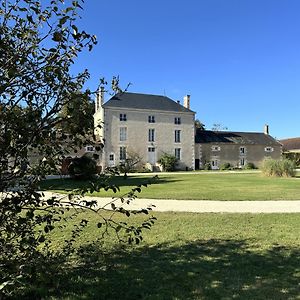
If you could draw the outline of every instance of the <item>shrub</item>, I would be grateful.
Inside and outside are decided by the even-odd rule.
[[[221,164],[220,169],[221,170],[231,170],[232,168],[231,164],[227,162],[228,163],[225,163]]]
[[[210,162],[206,162],[204,165],[204,170],[211,170],[212,169],[211,166]]]
[[[174,171],[177,162],[177,158],[175,156],[165,153],[160,157],[161,158],[157,161],[162,165],[164,171]]]
[[[255,163],[249,162],[245,165],[245,169],[248,170],[256,169],[255,165],[253,164]]]
[[[265,176],[284,177],[291,177],[295,176],[295,166],[293,162],[287,159],[278,160],[270,159],[265,159],[262,164],[261,169],[263,173]]]
[[[88,179],[92,178],[96,173],[97,175],[97,168],[96,161],[92,158],[88,156],[84,155],[84,156],[77,158],[72,159],[72,160],[68,168],[68,171],[71,176],[77,179]]]

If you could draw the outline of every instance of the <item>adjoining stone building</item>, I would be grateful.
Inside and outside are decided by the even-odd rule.
[[[96,99],[94,120],[95,122],[95,134],[103,141],[104,146],[100,162],[103,168],[117,166],[125,160],[131,152],[140,156],[142,162],[152,170],[158,170],[159,165],[158,161],[164,153],[175,155],[178,160],[177,169],[194,169],[194,141],[195,131],[194,127],[195,113],[190,108],[190,95],[185,96],[183,105],[178,101],[174,101],[168,97],[155,95],[132,93],[120,93],[114,96],[108,101],[104,103],[103,97],[104,93],[100,91]]]
[[[247,163],[253,163],[257,168],[265,158],[280,159],[282,154],[282,146],[279,142],[269,135],[269,129],[266,124],[264,132],[241,132],[219,131],[209,131],[197,130],[195,138],[195,169],[199,169],[204,168],[205,164],[209,163],[212,169],[219,169],[222,164],[227,163],[236,168],[241,168],[245,167]]]

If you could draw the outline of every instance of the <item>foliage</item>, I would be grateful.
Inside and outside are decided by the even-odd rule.
[[[256,166],[253,164],[255,163],[249,162],[248,163],[247,162],[244,168],[244,169],[249,170],[256,169]]]
[[[297,271],[300,263],[299,246],[299,214],[218,214],[204,213],[200,215],[196,213],[156,213],[156,217],[160,220],[151,231],[145,233],[145,241],[136,247],[123,249],[116,247],[117,241],[110,240],[102,246],[97,243],[90,244],[89,241],[96,240],[99,234],[91,224],[77,240],[78,255],[68,261],[70,266],[64,269],[55,260],[52,269],[55,273],[56,281],[44,276],[43,281],[33,281],[31,287],[31,294],[35,290],[41,294],[43,299],[205,299],[267,299],[297,299],[299,292],[299,275]],[[59,249],[62,241],[71,233],[75,220],[69,223],[64,231],[55,228],[52,247]],[[86,212],[80,217],[97,224],[97,218],[91,213]],[[134,216],[138,225],[143,219],[141,215]]]
[[[283,154],[284,158],[288,159],[294,162],[295,166],[299,167],[300,165],[300,153],[292,152],[287,152]]]
[[[265,159],[262,164],[261,169],[263,173],[265,176],[282,177],[291,177],[295,176],[295,166],[293,162],[287,159],[278,160],[270,159]]]
[[[83,157],[73,158],[68,168],[68,171],[70,175],[74,178],[79,179],[90,179],[94,177],[97,172],[97,166],[96,161],[92,158],[86,155],[81,156]]]
[[[231,164],[227,162],[228,163],[225,163],[221,164],[220,169],[221,170],[228,170],[232,169],[232,168]]]
[[[206,162],[204,165],[204,170],[211,170],[212,169],[211,164],[210,162]]]
[[[195,128],[199,130],[205,130],[205,125],[198,119],[196,119],[195,122]]]
[[[0,175],[0,292],[0,296],[14,296],[24,286],[29,286],[43,276],[54,279],[51,267],[51,258],[61,257],[61,263],[73,250],[73,244],[79,234],[88,225],[88,220],[82,219],[74,228],[71,238],[66,241],[64,249],[61,255],[50,250],[49,235],[54,228],[59,227],[62,220],[68,220],[71,216],[65,218],[65,211],[73,207],[79,208],[72,213],[76,215],[81,209],[94,211],[99,218],[98,227],[105,226],[112,228],[121,240],[122,234],[129,242],[137,242],[141,240],[142,227],[130,225],[130,222],[119,224],[112,218],[118,213],[130,216],[130,211],[123,208],[124,204],[134,199],[136,193],[140,192],[141,186],[132,189],[128,195],[124,194],[118,207],[114,198],[105,208],[97,208],[95,201],[82,202],[75,192],[61,199],[54,196],[46,198],[39,190],[40,181],[51,170],[55,173],[64,156],[70,149],[82,147],[86,142],[87,126],[77,126],[78,120],[74,123],[74,118],[69,118],[69,114],[60,113],[67,107],[69,112],[82,104],[83,112],[89,115],[85,104],[91,93],[82,89],[89,76],[87,69],[78,74],[71,74],[71,68],[77,56],[86,49],[91,50],[96,43],[96,37],[79,29],[76,24],[82,1],[72,1],[69,5],[65,5],[63,0],[40,1],[36,0],[1,0],[0,5]],[[100,177],[88,187],[76,192],[80,195],[102,189],[117,191],[118,187],[110,185],[108,181],[114,174],[109,174],[105,177]],[[67,139],[65,133],[55,131],[60,124],[78,132],[71,138]],[[108,219],[101,216],[101,212],[109,208],[112,210],[112,217]],[[137,212],[148,214],[148,208]],[[32,299],[41,298],[37,295],[32,295]],[[35,164],[30,158],[37,157]]]
[[[177,158],[174,156],[170,154],[164,153],[160,158],[158,161],[162,166],[164,171],[174,171],[177,162]]]
[[[63,105],[61,110],[59,114],[63,121],[57,124],[57,128],[62,130],[62,132],[74,135],[77,135],[78,133],[83,131],[92,133],[94,128],[93,113],[94,115],[94,102],[91,101],[90,96],[90,91],[86,90],[84,93],[80,92],[75,93],[72,98]]]
[[[122,163],[120,163],[119,168],[120,172],[125,174],[136,171],[142,169],[142,165],[143,165],[141,156],[136,152],[128,150],[126,154],[126,160]]]

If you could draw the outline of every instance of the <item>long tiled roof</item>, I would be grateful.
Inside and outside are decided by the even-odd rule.
[[[248,144],[259,145],[264,145],[268,146],[275,145],[280,145],[279,142],[269,135],[263,133],[249,132],[240,132],[220,131],[196,130],[195,143],[218,143],[237,144],[250,145]]]
[[[109,108],[143,109],[152,110],[158,110],[180,112],[194,112],[186,108],[175,101],[165,96],[153,95],[148,94],[130,93],[126,92],[124,93],[120,93],[114,96],[103,105],[104,107]]]
[[[283,146],[284,150],[291,151],[296,150],[300,150],[300,137],[296,137],[298,138],[294,138],[284,139],[280,140],[280,142]]]

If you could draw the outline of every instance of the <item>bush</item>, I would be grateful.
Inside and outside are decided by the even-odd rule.
[[[96,173],[97,175],[97,167],[96,163],[94,159],[88,156],[84,155],[84,156],[77,158],[72,159],[72,160],[68,168],[68,171],[71,176],[72,177],[78,179],[88,179],[92,178]]]
[[[261,169],[263,173],[265,176],[282,177],[291,177],[295,176],[295,166],[293,162],[287,159],[278,160],[270,159],[265,159],[263,162]]]
[[[220,169],[221,170],[231,170],[232,168],[231,164],[227,162],[228,163],[225,163],[221,164]]]
[[[248,170],[256,169],[255,165],[253,164],[255,163],[249,162],[245,165],[245,169]]]
[[[204,164],[204,170],[211,170],[212,169],[211,166],[210,162],[208,162]]]
[[[158,161],[162,166],[164,171],[174,171],[177,162],[177,158],[174,156],[166,153],[162,155]]]

